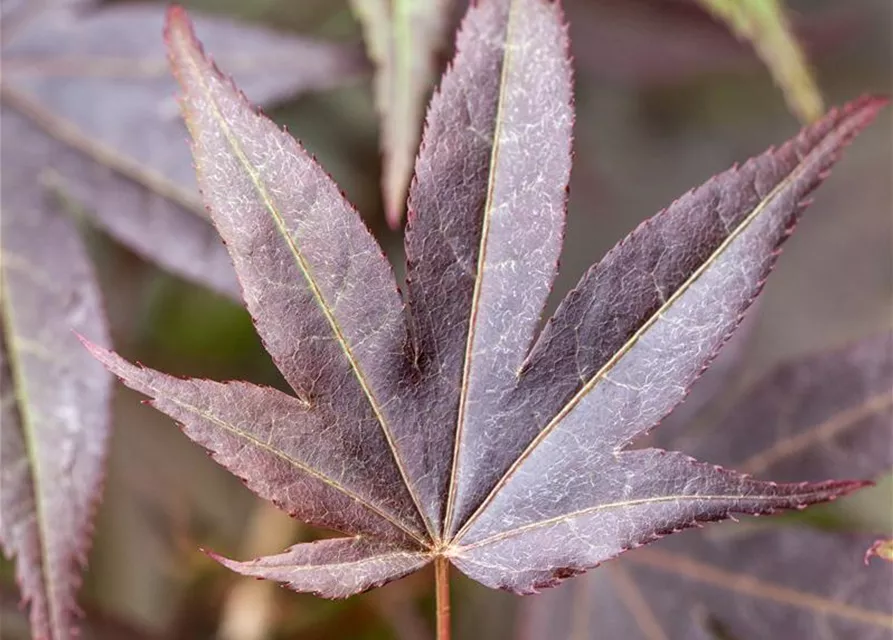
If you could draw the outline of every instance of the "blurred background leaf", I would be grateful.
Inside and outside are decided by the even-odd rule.
[[[728,24],[729,28],[740,37],[750,41],[769,69],[784,94],[792,111],[803,121],[809,122],[818,118],[824,111],[822,98],[804,53],[790,25],[782,0],[699,0],[703,6]]]
[[[351,0],[351,7],[362,25],[369,56],[375,63],[375,97],[380,116],[380,133],[383,158],[382,187],[386,217],[390,226],[396,229],[400,227],[416,153],[418,149],[427,99],[436,80],[436,73],[440,65],[436,57],[447,39],[453,0]]]

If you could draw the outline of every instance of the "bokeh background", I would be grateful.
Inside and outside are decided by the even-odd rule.
[[[328,602],[234,576],[200,553],[200,546],[240,558],[275,551],[318,534],[262,503],[183,436],[167,418],[140,404],[138,395],[118,387],[114,403],[114,426],[104,500],[98,514],[97,533],[81,600],[91,620],[107,619],[108,634],[85,636],[247,640],[255,638],[426,638],[430,633],[433,577],[426,571],[376,591],[341,602]],[[799,127],[760,60],[707,15],[685,0],[565,0],[576,72],[575,154],[566,242],[552,307],[591,263],[645,218],[715,173],[793,135]],[[780,362],[889,328],[893,303],[893,257],[891,117],[889,108],[850,150],[815,199],[767,286],[738,368],[722,393],[731,397]],[[84,227],[102,283],[115,345],[127,356],[172,373],[282,384],[243,310],[224,298],[159,270],[85,223]],[[378,127],[369,74],[363,74],[341,87],[280,102],[266,112],[302,140],[343,187],[400,271],[402,262],[401,235],[385,226],[381,202]],[[891,3],[887,0],[796,0],[788,3],[828,104],[838,104],[864,93],[891,93]],[[189,8],[313,37],[360,45],[360,31],[345,0],[196,0],[183,3]],[[454,573],[457,637],[510,637],[515,598],[471,584]],[[845,519],[889,525],[889,483],[839,511]],[[3,639],[27,638],[8,563],[3,563]]]

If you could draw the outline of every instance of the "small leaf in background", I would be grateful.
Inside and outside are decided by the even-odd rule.
[[[893,585],[893,573],[885,566],[865,568],[862,560],[868,536],[814,531],[803,527],[723,527],[673,537],[624,556],[581,580],[526,602],[518,624],[518,638],[542,638],[546,629],[554,640],[613,638],[688,638],[692,622],[721,630],[719,637],[746,638],[804,638],[823,637],[873,639],[889,638],[893,623],[889,598]],[[890,423],[893,418],[893,334],[871,337],[837,350],[809,356],[778,368],[752,389],[710,434],[684,439],[679,445],[713,460],[762,475],[794,481],[841,475],[878,475],[888,472],[892,463]],[[701,612],[700,620],[692,621],[692,612]]]
[[[76,12],[58,8],[27,7],[32,16],[3,38],[2,104],[27,118],[28,144],[53,145],[44,162],[54,172],[59,189],[79,204],[92,221],[140,255],[177,274],[240,301],[240,292],[227,254],[205,216],[197,191],[185,133],[175,101],[175,83],[168,73],[164,48],[158,36],[165,14],[163,5],[127,4]],[[225,19],[200,16],[197,20],[209,40],[242,83],[247,93],[260,104],[268,104],[306,91],[321,90],[350,81],[365,71],[360,49],[280,33],[258,26],[241,25]]]
[[[112,378],[83,352],[72,330],[107,344],[108,330],[92,268],[73,221],[59,211],[54,198],[40,186],[38,178],[50,148],[27,136],[29,122],[4,107],[2,111],[2,224],[0,266],[2,285],[2,330],[0,385],[2,412],[0,423],[0,538],[5,556],[14,557],[23,601],[28,603],[33,637],[42,640],[63,640],[74,637],[77,608],[76,597],[92,537],[92,520],[102,485],[110,419],[108,406]]]
[[[819,118],[824,110],[822,98],[802,50],[790,27],[782,0],[699,0],[704,7],[726,23],[740,38],[749,40],[768,67],[778,85],[783,91],[791,111],[804,122],[811,122]]]
[[[437,55],[445,43],[453,0],[351,0],[351,5],[362,26],[370,57],[376,65],[375,97],[380,115],[383,159],[382,190],[387,221],[392,228],[399,228],[403,216],[406,196],[421,135],[425,103],[435,80]]]
[[[885,100],[865,97],[833,112],[789,141],[693,189],[631,233],[581,279],[534,342],[534,334],[555,272],[564,222],[571,139],[571,79],[566,30],[559,4],[542,0],[495,0],[471,6],[458,37],[457,55],[432,103],[409,200],[406,301],[381,250],[332,180],[295,140],[259,114],[205,56],[182,9],[171,8],[166,32],[171,62],[182,88],[182,108],[191,133],[199,182],[215,226],[226,242],[259,335],[295,395],[252,384],[178,378],[129,363],[106,349],[88,344],[92,353],[129,386],[151,397],[153,406],[183,424],[184,432],[261,496],[303,521],[352,536],[293,546],[281,554],[246,562],[219,560],[240,573],[284,582],[295,590],[342,598],[401,577],[433,560],[449,560],[475,581],[523,594],[548,586],[673,531],[742,514],[766,514],[834,499],[867,484],[856,480],[782,484],[757,480],[671,451],[627,448],[671,411],[737,326],[758,293],[807,201],[850,141],[873,120]]]
[[[889,597],[893,586],[893,573],[884,562],[865,567],[861,558],[870,537],[823,532],[803,527],[785,527],[770,530],[753,527],[719,525],[708,532],[691,531],[669,537],[647,548],[640,549],[558,589],[525,600],[516,627],[517,640],[533,640],[546,637],[556,640],[601,640],[605,638],[689,640],[692,626],[706,628],[704,638],[765,639],[857,638],[861,640],[888,640],[893,626]]]
[[[875,477],[893,468],[893,436],[889,428],[893,420],[893,335],[879,334],[839,349],[813,354],[779,367],[745,394],[712,430],[679,437],[673,445],[760,477],[771,477],[786,481],[815,480],[839,475]]]

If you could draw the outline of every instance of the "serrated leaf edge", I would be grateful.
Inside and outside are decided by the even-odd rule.
[[[52,637],[63,638],[65,625],[61,622],[65,614],[56,600],[51,580],[48,574],[50,554],[46,544],[45,534],[48,520],[44,504],[44,494],[41,488],[41,476],[36,452],[38,448],[33,418],[30,409],[30,404],[27,400],[26,381],[20,370],[18,353],[21,346],[21,340],[12,329],[12,305],[3,300],[0,308],[3,318],[3,325],[8,363],[14,389],[14,396],[29,463],[28,467],[31,480],[35,506],[36,534],[40,551],[40,564],[39,568],[48,618],[47,623]],[[0,261],[0,288],[6,290],[5,271],[9,264]],[[32,622],[34,612],[32,608]]]
[[[341,493],[391,524],[409,536],[425,549],[430,545],[419,537],[417,533],[395,518],[332,479],[251,435],[199,408],[163,393],[156,387],[148,383],[142,383],[137,390],[145,394],[144,389],[154,393],[150,404],[154,404],[154,399],[161,398],[186,410],[219,427],[225,431],[252,444],[295,467],[302,472]],[[78,335],[87,350],[101,363],[128,386],[134,388],[124,376],[121,366],[145,369],[142,365],[130,363],[113,352],[103,348]]]
[[[713,501],[728,502],[742,500],[752,501],[763,500],[770,502],[776,501],[781,498],[791,500],[813,497],[818,490],[835,491],[840,495],[874,484],[867,481],[833,481],[824,483],[799,483],[807,490],[803,494],[767,495],[742,494],[738,495],[709,495],[683,494],[622,501],[589,507],[544,520],[538,521],[496,534],[467,545],[457,545],[448,550],[448,555],[458,556],[470,550],[495,543],[508,538],[523,534],[528,531],[561,523],[572,519],[601,511],[670,502],[703,501]]]

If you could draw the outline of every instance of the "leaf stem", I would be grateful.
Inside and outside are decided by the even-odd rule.
[[[449,575],[449,560],[445,557],[440,556],[434,559],[435,577],[436,611],[436,640],[450,640],[451,636],[450,606]]]

